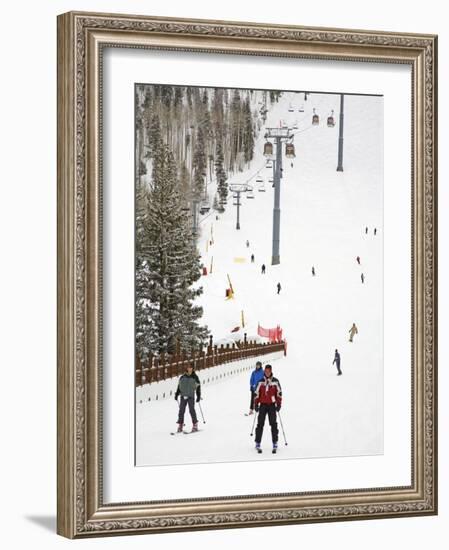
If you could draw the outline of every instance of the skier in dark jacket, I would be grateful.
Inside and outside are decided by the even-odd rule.
[[[195,409],[195,394],[196,396],[196,402],[199,402],[201,398],[201,388],[200,381],[197,375],[194,371],[192,365],[188,365],[184,374],[180,377],[175,395],[175,401],[180,397],[180,402],[178,420],[178,432],[183,431],[185,410],[188,405],[192,420],[192,432],[198,431],[198,421]]]
[[[262,264],[261,271],[262,274],[265,274],[266,267],[265,264]]]
[[[333,364],[336,364],[337,370],[338,371],[337,375],[341,375],[342,373],[340,366],[341,360],[340,355],[337,349],[335,351],[334,361],[333,359]]]
[[[255,395],[255,409],[258,414],[257,424],[255,436],[256,449],[261,452],[260,448],[266,416],[268,415],[269,422],[271,427],[273,450],[275,454],[278,444],[278,437],[277,414],[280,410],[282,402],[282,392],[279,380],[272,375],[272,369],[271,365],[267,364],[264,370],[264,377],[259,382],[256,388]]]
[[[278,281],[277,286],[277,294],[280,294],[281,289],[281,285]]]
[[[250,390],[251,394],[249,415],[252,415],[254,411],[254,407],[255,391],[258,384],[260,380],[262,380],[264,376],[264,372],[262,368],[262,364],[261,361],[257,361],[256,366],[251,375],[250,380]]]

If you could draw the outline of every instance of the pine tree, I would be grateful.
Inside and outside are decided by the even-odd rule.
[[[242,138],[241,113],[241,99],[239,89],[234,89],[230,111],[230,124],[229,126],[231,141],[230,145],[231,149],[230,151],[229,168],[231,170],[236,167],[238,159],[238,154],[241,150]]]
[[[227,198],[228,193],[227,176],[223,166],[224,164],[223,150],[220,140],[217,144],[216,151],[215,170],[217,182],[217,188],[221,203],[225,202]]]
[[[150,345],[149,336],[154,330],[153,314],[156,306],[151,302],[150,295],[151,282],[150,269],[148,263],[143,256],[143,251],[145,247],[145,227],[147,220],[147,210],[148,192],[147,185],[138,182],[136,186],[136,263],[135,267],[136,299],[135,321],[136,331],[136,349],[141,359],[145,360],[153,350]]]
[[[148,131],[148,148],[147,155],[152,158],[156,153],[158,148],[162,141],[162,136],[160,120],[158,114],[153,114],[150,120]]]
[[[176,176],[176,166],[172,154],[166,145],[161,145],[156,151],[153,160],[153,170],[151,186],[145,198],[145,209],[138,212],[137,237],[139,243],[137,249],[137,268],[141,270],[137,277],[137,320],[136,339],[139,353],[146,354],[174,353],[178,342],[188,353],[203,346],[208,334],[208,328],[200,325],[199,321],[202,316],[202,308],[194,303],[195,299],[202,294],[202,287],[195,285],[201,275],[201,267],[199,255],[191,235],[188,215],[183,208],[183,203],[179,182]]]
[[[200,200],[203,196],[205,184],[205,179],[207,163],[207,159],[205,151],[205,146],[204,133],[202,127],[200,126],[196,130],[195,148],[193,160],[193,195],[196,200]]]
[[[254,149],[254,137],[253,120],[251,110],[251,105],[248,96],[245,102],[243,111],[244,121],[243,145],[244,159],[247,164],[253,159]]]

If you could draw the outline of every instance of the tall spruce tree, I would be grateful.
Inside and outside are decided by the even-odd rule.
[[[220,141],[217,142],[215,161],[215,169],[217,184],[217,188],[221,203],[225,202],[227,198],[228,192],[227,177],[226,173],[224,169],[224,162],[223,149]]]
[[[148,137],[148,146],[147,155],[153,158],[161,142],[162,136],[160,120],[158,115],[154,113],[151,117],[149,123],[147,131]]]
[[[135,315],[136,331],[135,335],[136,339],[136,349],[141,359],[144,360],[155,350],[151,347],[150,336],[154,330],[153,316],[157,306],[151,302],[150,290],[152,285],[149,263],[145,260],[143,252],[146,244],[146,237],[145,226],[147,222],[148,208],[147,210],[148,192],[148,188],[146,184],[142,183],[139,178],[136,184],[136,259],[135,272],[136,310]]]
[[[204,131],[201,125],[196,129],[195,147],[193,161],[193,195],[196,200],[200,200],[202,197],[204,192],[206,171],[207,167],[207,160],[205,146]]]
[[[195,284],[201,276],[201,267],[199,255],[192,237],[188,216],[183,206],[179,183],[176,176],[176,168],[172,153],[166,145],[160,144],[153,157],[153,170],[151,186],[145,198],[145,206],[140,215],[141,222],[137,229],[140,242],[137,252],[137,267],[143,269],[137,285],[137,303],[140,308],[137,318],[142,325],[137,327],[139,353],[174,353],[177,343],[188,352],[199,348],[204,344],[208,334],[208,328],[200,325],[199,321],[202,316],[202,308],[194,303],[196,298],[202,294],[202,287]],[[148,313],[149,319],[144,318]]]
[[[254,149],[254,136],[253,119],[251,111],[251,107],[249,97],[247,97],[244,104],[243,113],[244,119],[243,142],[244,159],[247,164],[253,159]]]

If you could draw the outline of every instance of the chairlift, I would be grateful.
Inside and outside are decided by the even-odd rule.
[[[271,157],[273,154],[273,145],[271,142],[267,141],[264,145],[264,156],[269,157]]]
[[[293,143],[287,143],[285,149],[285,154],[286,158],[295,158],[295,148]]]
[[[319,123],[319,116],[315,111],[315,107],[313,110],[312,123],[312,125],[318,125]]]
[[[334,113],[333,109],[327,119],[327,126],[330,127],[334,127],[335,125],[335,120],[333,115]]]
[[[270,169],[273,168],[273,163],[270,161],[269,160],[266,164],[266,168]]]
[[[257,176],[255,182],[261,184],[259,183],[263,183],[263,178],[261,176]]]
[[[210,206],[207,204],[200,206],[200,211],[199,211],[202,216],[210,211]]]
[[[258,192],[266,192],[265,185],[263,182],[258,186]]]
[[[305,105],[301,104],[298,109],[298,112],[302,113],[303,111],[304,113],[304,106]]]
[[[294,112],[294,109],[292,105],[290,104],[288,111],[289,112]]]
[[[254,199],[255,197],[253,190],[251,188],[251,190],[247,192],[246,197],[248,199]]]

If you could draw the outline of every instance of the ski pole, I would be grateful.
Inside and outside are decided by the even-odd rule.
[[[286,447],[288,444],[286,438],[281,416],[280,411],[277,411],[277,413],[279,416],[281,426],[284,439]]]
[[[198,401],[199,408],[201,413],[202,419],[204,424],[206,423],[204,417],[200,401]]]
[[[257,416],[257,412],[256,414],[255,412],[252,426],[252,428],[250,436],[253,436],[254,429],[256,417]]]

